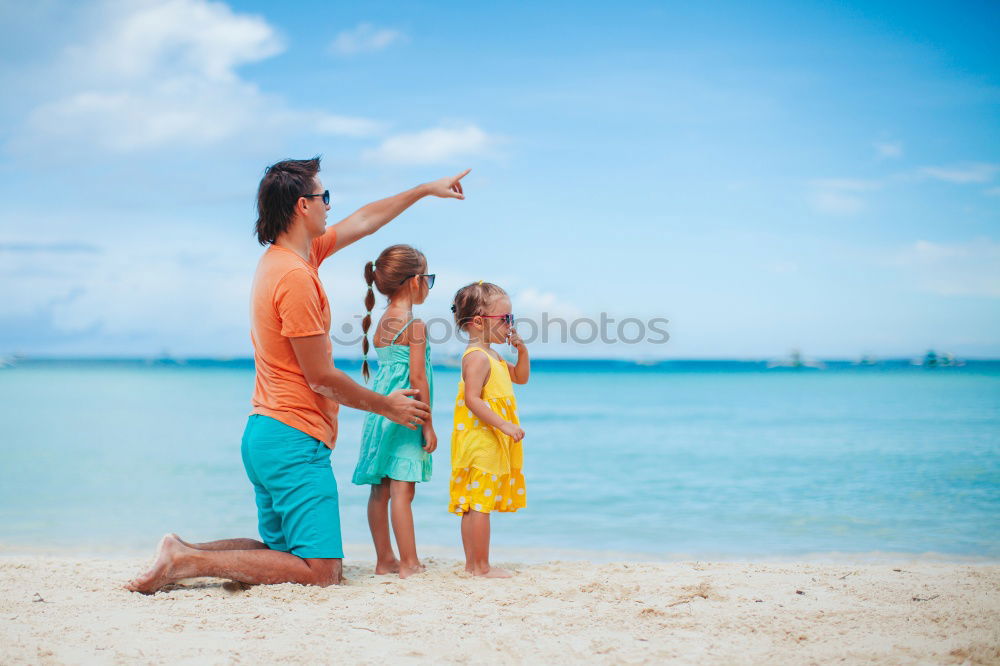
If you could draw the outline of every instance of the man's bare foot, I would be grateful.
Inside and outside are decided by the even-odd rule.
[[[484,569],[475,569],[471,572],[474,576],[488,578],[509,578],[513,576],[512,572],[501,568],[493,567],[487,567]]]
[[[193,544],[188,542],[175,533],[171,533],[166,536],[171,537],[183,545],[189,548],[196,549],[198,548]]]
[[[178,561],[185,553],[193,550],[186,546],[171,533],[163,537],[159,545],[154,563],[147,572],[137,577],[125,585],[125,589],[144,594],[153,594],[164,586],[188,576],[179,565]]]
[[[399,578],[404,579],[412,575],[422,573],[426,571],[426,567],[418,562],[416,565],[400,565],[399,572]]]
[[[395,573],[399,573],[400,569],[400,564],[398,560],[395,559],[385,562],[380,561],[376,563],[375,572],[378,575],[382,575]]]

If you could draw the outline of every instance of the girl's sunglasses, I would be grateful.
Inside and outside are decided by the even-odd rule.
[[[477,315],[486,318],[498,318],[502,320],[504,324],[509,325],[513,325],[514,320],[514,316],[511,312],[507,314],[499,315]]]
[[[410,274],[399,283],[401,285],[409,279],[413,277],[421,277],[426,278],[426,281],[428,289],[432,288],[435,282],[436,274]]]
[[[331,198],[329,190],[325,190],[323,193],[311,194],[305,194],[300,196],[307,198],[322,197],[323,205],[329,205]]]

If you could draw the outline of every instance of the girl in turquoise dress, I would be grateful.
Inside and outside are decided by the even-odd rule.
[[[372,485],[368,506],[368,518],[377,557],[375,573],[398,573],[402,579],[425,570],[417,556],[411,506],[416,482],[430,481],[432,469],[431,453],[438,447],[431,417],[417,429],[391,422],[383,416],[369,413],[365,418],[359,457],[353,476],[354,485]],[[368,288],[365,303],[367,313],[362,322],[364,362],[361,370],[367,383],[370,373],[367,358],[369,350],[368,336],[375,299],[373,287],[388,298],[389,302],[371,337],[379,360],[372,390],[386,395],[399,388],[418,388],[420,399],[431,405],[433,398],[433,376],[424,323],[413,317],[412,307],[424,302],[436,276],[427,273],[427,260],[421,252],[408,245],[394,245],[384,250],[375,261],[366,263],[364,273]],[[389,534],[389,515],[400,558],[394,554]]]

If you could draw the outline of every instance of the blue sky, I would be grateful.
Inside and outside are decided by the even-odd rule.
[[[709,358],[770,358],[797,348],[819,357],[912,356],[932,347],[967,357],[1000,357],[1000,90],[995,32],[1000,10],[991,3],[607,3],[357,3],[169,2],[13,3],[0,0],[0,284],[0,354],[249,356],[248,285],[260,250],[251,237],[254,192],[264,166],[284,157],[324,156],[323,180],[335,194],[331,221],[376,198],[470,166],[465,202],[425,200],[377,235],[335,256],[321,271],[339,326],[357,321],[364,292],[360,266],[389,243],[409,242],[425,250],[439,283],[420,315],[443,318],[455,288],[478,278],[507,287],[519,316],[668,318],[668,344],[537,344],[538,356]],[[338,355],[355,356],[359,348],[339,346]]]

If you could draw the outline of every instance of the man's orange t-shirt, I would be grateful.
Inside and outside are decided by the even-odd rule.
[[[256,376],[251,413],[270,417],[320,440],[332,449],[336,441],[339,403],[313,391],[308,384],[295,356],[289,338],[324,335],[328,355],[333,355],[330,339],[331,314],[327,297],[318,275],[318,267],[336,248],[336,232],[329,226],[324,235],[313,241],[308,262],[293,251],[272,245],[264,253],[259,262],[254,279],[251,298],[251,338],[253,342]]]

